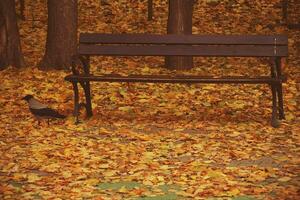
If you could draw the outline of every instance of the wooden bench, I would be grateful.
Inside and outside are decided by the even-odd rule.
[[[186,83],[239,84],[270,84],[272,93],[272,126],[278,127],[278,119],[284,119],[284,113],[282,89],[282,83],[287,79],[282,75],[281,68],[281,58],[288,56],[288,40],[286,35],[274,35],[270,36],[256,35],[161,35],[139,34],[110,34],[82,33],[80,36],[78,55],[74,57],[72,67],[73,74],[65,77],[65,80],[69,81],[73,84],[74,94],[74,113],[77,123],[81,105],[85,106],[88,117],[92,116],[92,111],[90,85],[90,81],[105,82],[136,82],[159,83]],[[98,76],[93,75],[90,70],[89,58],[92,56],[181,56],[224,57],[268,57],[272,62],[270,69],[270,76],[248,77],[239,76],[218,78],[198,76],[177,76],[155,75],[136,75],[122,76],[113,74],[109,74]],[[82,86],[85,96],[85,103],[80,103],[79,96],[78,83]]]

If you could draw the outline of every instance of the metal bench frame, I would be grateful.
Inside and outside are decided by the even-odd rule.
[[[278,119],[285,119],[284,110],[282,88],[282,83],[286,81],[286,77],[282,75],[281,64],[281,59],[288,56],[288,39],[286,35],[273,35],[269,36],[261,35],[162,35],[140,34],[112,34],[82,33],[80,37],[78,53],[73,59],[72,70],[73,74],[65,77],[65,80],[69,81],[73,84],[74,96],[74,115],[78,123],[79,110],[82,105],[86,108],[87,118],[93,115],[92,110],[90,84],[91,81],[104,82],[136,82],[159,83],[189,83],[238,84],[267,84],[271,86],[272,96],[272,119],[271,123],[273,127],[278,127]],[[228,57],[267,57],[271,59],[272,63],[270,67],[270,76],[261,76],[252,78],[239,76],[218,78],[199,76],[177,76],[155,75],[135,75],[123,76],[112,74],[97,76],[90,73],[90,56],[175,56]],[[85,102],[80,103],[78,83],[82,86],[85,96]],[[78,64],[83,67],[83,73],[77,68]]]

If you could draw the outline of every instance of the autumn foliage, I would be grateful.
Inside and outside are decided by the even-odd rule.
[[[300,199],[299,178],[300,91],[300,30],[288,30],[281,22],[280,0],[262,1],[228,0],[220,1],[216,0],[195,1],[193,18],[193,33],[214,34],[289,34],[289,57],[284,62],[284,73],[288,75],[288,80],[283,86],[286,118],[277,129],[270,127],[271,100],[271,91],[267,85],[214,85],[198,84],[194,85],[174,84],[116,83],[92,83],[94,116],[88,120],[84,120],[85,112],[80,113],[82,123],[75,125],[73,115],[73,96],[72,85],[63,79],[70,71],[41,71],[36,68],[43,57],[46,39],[47,5],[46,0],[28,1],[25,11],[25,21],[19,21],[22,49],[27,67],[22,69],[9,68],[0,72],[1,83],[0,94],[0,199],[93,199],[97,200],[116,199],[152,200],[159,199],[169,200],[182,199],[233,199],[237,200],[268,199]],[[113,1],[79,0],[78,17],[79,32],[130,33],[152,33],[165,34],[168,12],[167,0],[154,1],[154,16],[152,21],[147,20],[147,1],[125,0]],[[113,58],[108,56],[91,59],[93,73],[146,74],[192,74],[221,76],[228,75],[261,75],[269,73],[269,60],[252,58],[194,58],[194,69],[183,71],[170,71],[164,68],[164,58],[156,57]],[[26,94],[31,94],[69,117],[64,120],[52,120],[49,125],[45,122],[39,126],[24,101],[19,100]]]

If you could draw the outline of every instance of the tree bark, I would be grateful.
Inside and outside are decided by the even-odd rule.
[[[152,20],[153,18],[153,0],[148,0],[148,21]]]
[[[48,0],[48,25],[45,55],[39,65],[39,69],[43,70],[56,69],[61,69],[68,70],[71,65],[71,57],[76,54],[77,46],[77,15],[78,17],[77,8],[77,0]]]
[[[10,65],[19,68],[24,66],[24,60],[21,49],[20,38],[19,31],[17,23],[17,17],[15,9],[15,1],[13,0],[0,0],[0,70],[4,69]]]
[[[194,0],[169,0],[169,12],[167,28],[167,33],[170,34],[192,34],[192,22],[193,8]],[[186,57],[178,56],[170,56],[165,58],[165,64],[168,69],[189,69],[193,67],[193,58],[190,56],[184,56]]]

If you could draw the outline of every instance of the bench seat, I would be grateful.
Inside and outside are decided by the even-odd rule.
[[[284,82],[286,78],[281,79],[271,78],[267,76],[253,77],[241,77],[243,76],[237,78],[236,76],[230,77],[220,77],[218,78],[210,76],[180,76],[158,75],[135,75],[123,76],[116,74],[108,74],[100,76],[88,75],[69,75],[65,77],[65,80],[72,82],[83,81],[109,82],[133,82],[156,83],[209,83],[222,84],[226,83],[231,84],[236,84],[240,83],[249,84],[279,84],[283,81]]]

